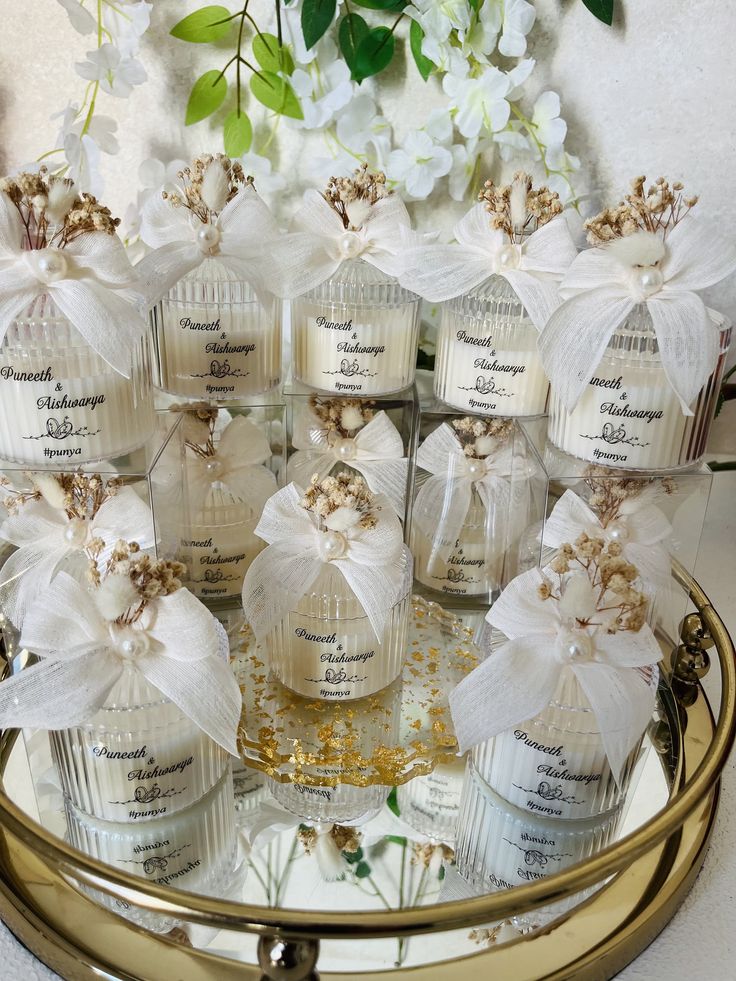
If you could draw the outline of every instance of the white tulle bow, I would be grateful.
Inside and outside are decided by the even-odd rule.
[[[277,489],[276,477],[263,463],[271,457],[271,448],[265,435],[259,427],[242,416],[236,416],[223,430],[213,455],[205,456],[187,454],[187,487],[190,507],[196,510],[203,508],[213,483],[220,482],[238,499],[258,509]]]
[[[503,276],[515,291],[536,327],[541,330],[560,301],[558,283],[578,253],[565,220],[562,216],[545,224],[519,244],[510,244],[506,233],[491,227],[490,218],[484,206],[480,203],[473,206],[454,228],[456,243],[417,246],[406,253],[403,272],[400,277],[401,284],[432,302],[444,301],[470,291],[494,274]]]
[[[58,729],[85,723],[100,709],[128,663],[205,732],[227,750],[237,756],[236,736],[242,705],[241,694],[226,657],[222,657],[221,630],[214,616],[186,588],[149,602],[138,622],[124,627],[103,617],[93,594],[63,571],[40,596],[25,618],[20,643],[41,659],[0,685],[0,726]]]
[[[273,270],[268,246],[279,237],[279,230],[273,215],[251,185],[247,185],[225,206],[213,224],[204,223],[187,209],[173,206],[161,193],[152,194],[144,205],[141,224],[141,237],[154,251],[145,256],[135,268],[141,279],[141,291],[146,305],[151,306],[170,290],[179,280],[210,257],[258,291],[273,292]]]
[[[84,575],[88,562],[84,552],[94,539],[101,539],[105,546],[100,558],[104,562],[107,553],[119,539],[135,541],[144,549],[154,546],[153,516],[150,509],[130,487],[124,487],[103,503],[91,519],[69,518],[64,508],[55,507],[44,498],[28,503],[6,518],[0,527],[0,538],[17,547],[0,569],[0,603],[6,615],[19,630],[22,626],[29,609],[61,569]]]
[[[373,205],[356,201],[362,214],[352,216],[354,230],[346,230],[340,217],[319,192],[310,189],[304,196],[303,202],[292,223],[292,231],[271,247],[271,254],[280,282],[277,293],[287,298],[299,296],[324,282],[338,270],[344,260],[359,258],[389,275],[398,276],[403,266],[403,255],[413,238],[409,214],[401,198],[396,193],[380,199]]]
[[[664,371],[686,414],[693,415],[689,407],[707,380],[716,363],[719,349],[719,331],[697,292],[717,283],[736,269],[736,246],[688,215],[669,231],[664,244],[664,257],[653,266],[629,266],[606,248],[594,248],[581,252],[561,282],[560,291],[564,301],[552,314],[539,339],[539,348],[543,364],[555,392],[569,409],[574,408],[594,373],[614,332],[637,304],[645,304],[651,318]]]
[[[605,627],[577,627],[574,612],[567,608],[563,600],[541,599],[538,591],[544,580],[540,569],[532,569],[511,581],[487,615],[487,621],[509,639],[459,683],[450,696],[450,706],[460,748],[464,750],[535,717],[550,703],[556,692],[562,671],[572,671],[594,714],[614,777],[618,780],[628,756],[646,728],[654,708],[655,690],[642,670],[658,663],[662,653],[650,628],[645,624],[637,631],[606,632]],[[587,577],[583,577],[588,588],[593,591]]]
[[[4,193],[0,193],[0,343],[13,321],[39,300],[33,314],[41,318],[51,316],[39,298],[48,296],[94,351],[114,369],[126,377],[130,375],[133,352],[146,331],[146,325],[135,308],[133,291],[138,279],[119,237],[102,232],[87,232],[79,235],[61,250],[53,247],[37,250],[27,250],[20,248],[25,232],[19,213]]]
[[[302,418],[295,427],[292,441],[296,451],[290,458],[287,468],[288,479],[305,487],[316,473],[321,480],[328,475],[336,464],[345,464],[363,475],[371,491],[385,496],[399,517],[403,519],[408,475],[408,461],[405,456],[403,441],[398,431],[385,412],[381,410],[362,428],[357,431],[354,437],[334,438],[326,432],[317,418],[312,415],[306,422]]]
[[[401,524],[386,500],[376,499],[376,525],[369,529],[359,525],[360,513],[342,507],[324,519],[324,528],[320,528],[318,516],[300,505],[304,492],[292,482],[269,499],[254,533],[270,544],[253,561],[246,575],[243,588],[243,606],[245,615],[259,641],[293,609],[303,595],[308,592],[327,563],[332,564],[343,576],[363,607],[376,634],[380,639],[391,608],[407,591],[410,560],[403,546]]]
[[[459,538],[471,504],[473,490],[477,491],[488,515],[494,506],[505,514],[509,508],[513,459],[510,444],[499,442],[484,459],[466,457],[453,429],[444,422],[427,437],[417,451],[417,466],[430,473],[417,494],[413,509],[413,521],[432,541],[432,553],[445,561]],[[496,549],[504,544],[488,542]]]
[[[668,588],[671,581],[671,562],[669,550],[662,544],[672,535],[672,527],[663,511],[654,503],[659,493],[656,488],[646,488],[642,494],[624,501],[616,518],[604,525],[600,519],[582,499],[571,490],[567,490],[559,500],[545,523],[542,542],[546,546],[557,548],[566,543],[573,543],[582,534],[603,539],[607,543],[616,542],[621,545],[623,557],[637,568],[644,583],[660,588]]]

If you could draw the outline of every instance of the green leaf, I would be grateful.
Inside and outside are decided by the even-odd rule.
[[[415,63],[420,74],[426,82],[429,76],[435,64],[422,53],[422,42],[424,38],[424,33],[420,24],[416,21],[412,20],[410,30],[410,47]]]
[[[229,113],[225,120],[223,137],[224,141],[224,153],[231,158],[237,158],[250,149],[253,134],[250,120],[246,113],[241,109],[239,115],[237,109]]]
[[[441,881],[445,878],[446,872],[445,866],[443,864],[439,869],[438,873],[438,877],[439,881]]]
[[[312,48],[324,34],[332,22],[336,11],[337,0],[304,0],[301,13],[301,21],[302,31],[307,49]]]
[[[364,854],[362,848],[359,847],[355,852],[343,852],[343,856],[348,863],[353,864],[359,863],[362,859]]]
[[[212,5],[198,9],[181,20],[171,29],[170,34],[179,39],[193,43],[207,43],[217,41],[227,36],[232,27],[231,12],[226,7],[218,5]]]
[[[400,809],[398,804],[397,793],[397,788],[393,787],[387,799],[387,806],[396,816],[400,816]]]
[[[269,33],[263,33],[255,36],[252,43],[252,49],[254,56],[262,68],[267,71],[280,72],[290,75],[294,70],[294,61],[288,49],[283,46],[279,46],[278,38]]]
[[[356,65],[355,76],[360,80],[377,74],[384,70],[392,60],[395,48],[395,37],[387,27],[372,28],[359,44],[356,53]]]
[[[371,875],[371,868],[366,862],[360,861],[357,866],[355,872],[357,878],[365,878]]]
[[[282,115],[297,119],[303,119],[303,113],[298,99],[291,85],[281,77],[269,71],[265,71],[251,76],[250,87],[254,97],[266,107]]]
[[[202,75],[194,84],[187,105],[185,120],[186,126],[200,121],[215,112],[222,104],[225,98],[227,90],[227,82],[223,75],[214,69]]]
[[[407,841],[406,837],[391,835],[386,836],[386,840],[393,843],[403,847],[407,846]]]
[[[403,9],[407,4],[406,0],[354,0],[355,5],[368,9],[398,11]]]
[[[610,27],[613,21],[614,5],[614,0],[583,0],[585,7],[598,19]]]
[[[370,30],[365,20],[359,14],[347,14],[340,22],[338,33],[338,39],[340,50],[352,74],[355,78],[357,63],[356,59],[357,47]]]

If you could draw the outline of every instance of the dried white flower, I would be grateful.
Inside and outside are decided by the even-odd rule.
[[[113,573],[106,577],[94,594],[97,607],[101,615],[107,620],[111,622],[116,620],[132,607],[138,605],[140,601],[140,596],[138,591],[128,575],[120,573]]]
[[[661,237],[655,233],[643,230],[638,230],[632,234],[612,240],[605,248],[623,264],[627,266],[653,266],[665,256],[665,245]]]
[[[61,484],[53,475],[41,473],[36,473],[32,475],[33,483],[44,499],[52,508],[59,510],[64,510],[67,502],[67,496],[65,491]]]
[[[342,854],[330,833],[318,833],[313,850],[322,878],[326,881],[334,881],[340,878],[345,872],[345,862]]]
[[[329,530],[339,532],[346,532],[360,522],[362,516],[360,512],[350,507],[342,506],[326,516],[324,521],[325,525]]]
[[[584,621],[593,617],[596,612],[597,606],[596,599],[593,587],[587,574],[582,572],[571,575],[565,584],[563,593],[559,603],[559,608],[562,613],[569,618]]]
[[[362,428],[365,422],[360,406],[349,404],[343,408],[340,417],[340,424],[342,429],[346,431],[354,431]]]
[[[514,178],[511,187],[509,203],[509,212],[512,225],[514,229],[524,229],[527,217],[527,180],[525,174],[517,174]]]
[[[230,182],[227,172],[218,158],[214,158],[207,166],[204,172],[200,193],[202,199],[207,208],[212,212],[219,214],[227,202],[230,191]]]

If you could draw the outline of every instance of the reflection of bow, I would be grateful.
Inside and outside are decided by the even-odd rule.
[[[251,185],[247,185],[223,209],[215,224],[217,243],[212,248],[210,237],[203,240],[197,235],[208,227],[184,207],[175,208],[159,193],[152,194],[146,202],[142,213],[141,234],[143,241],[154,249],[135,267],[141,278],[143,295],[147,305],[152,305],[184,276],[209,258],[252,285],[257,290],[270,290],[273,271],[268,246],[279,237],[278,227],[270,211]]]
[[[363,607],[379,639],[391,609],[405,594],[409,587],[411,561],[403,546],[401,526],[394,512],[377,498],[375,527],[367,528],[360,526],[361,514],[344,506],[324,518],[324,529],[320,529],[317,516],[300,505],[304,492],[292,483],[269,498],[255,533],[270,544],[254,559],[247,572],[243,587],[243,607],[247,618],[259,641],[293,609],[296,602],[309,591],[327,562],[331,563],[343,576]]]
[[[457,243],[422,245],[408,251],[405,260],[405,268],[400,277],[402,285],[433,302],[444,301],[470,291],[494,274],[502,275],[514,289],[536,327],[540,331],[559,302],[557,285],[577,253],[566,222],[563,218],[557,218],[544,225],[519,244],[511,244],[503,231],[492,228],[485,206],[479,203],[469,210],[453,230]]]
[[[483,459],[470,458],[464,455],[462,447],[450,426],[444,422],[424,440],[417,453],[417,466],[431,474],[420,488],[414,503],[414,522],[432,540],[433,552],[445,561],[461,534],[471,503],[473,490],[477,490],[488,516],[494,505],[504,514],[509,504],[513,457],[509,443],[501,444]],[[495,550],[503,549],[505,542],[492,543]]]
[[[0,343],[14,319],[46,294],[52,299],[63,316],[69,320],[93,350],[120,374],[129,377],[134,349],[144,335],[146,326],[131,302],[137,277],[119,237],[101,232],[86,232],[77,236],[62,249],[23,250],[20,246],[24,233],[20,215],[5,193],[0,192]]]
[[[718,329],[696,291],[712,286],[736,269],[736,246],[701,225],[689,214],[670,229],[664,242],[652,235],[651,239],[661,252],[662,258],[652,266],[627,265],[607,248],[592,248],[581,253],[572,264],[560,287],[560,294],[566,299],[552,315],[539,340],[539,347],[544,367],[555,392],[569,409],[574,408],[598,366],[613,334],[637,304],[645,304],[650,315],[664,371],[686,414],[693,415],[689,408],[717,362],[719,343]]]
[[[222,628],[203,604],[184,588],[149,601],[138,621],[128,626],[107,620],[98,607],[94,595],[66,573],[60,572],[27,613],[20,643],[39,657],[40,661],[0,684],[0,726],[60,729],[86,723],[102,706],[125,669],[137,672],[174,704],[194,723],[232,754],[237,756],[236,735],[242,704],[241,693],[221,649]]]
[[[450,697],[451,710],[461,751],[532,719],[552,702],[563,670],[572,671],[592,709],[615,780],[619,779],[628,756],[649,723],[656,697],[656,671],[653,684],[640,669],[657,664],[662,652],[647,623],[636,632],[624,631],[608,633],[606,627],[576,627],[578,610],[569,608],[564,592],[561,600],[541,598],[539,589],[545,581],[540,569],[533,569],[511,580],[487,615],[487,621],[509,639],[460,682]],[[575,589],[575,600],[583,609],[590,598],[585,590]],[[583,575],[573,578],[584,579],[591,597],[594,588]]]
[[[337,464],[343,463],[362,474],[373,493],[385,495],[398,515],[403,518],[408,474],[408,461],[405,457],[403,442],[399,432],[384,411],[380,411],[351,438],[329,437],[313,414],[302,416],[294,427],[293,444],[296,451],[289,460],[287,470],[288,478],[301,486],[306,486],[315,473],[321,482]]]
[[[402,265],[402,255],[412,234],[410,219],[406,207],[397,194],[391,194],[362,209],[364,213],[357,217],[354,223],[356,230],[346,230],[340,217],[319,192],[310,189],[304,196],[303,203],[293,220],[291,233],[270,245],[269,249],[281,280],[277,293],[287,297],[298,296],[322,283],[336,272],[345,259],[359,258],[390,275],[398,275]]]

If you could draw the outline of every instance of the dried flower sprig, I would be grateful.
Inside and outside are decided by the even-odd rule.
[[[544,572],[543,580],[538,589],[539,598],[545,600],[552,599],[558,603],[561,611],[571,616],[577,628],[602,627],[608,634],[623,631],[637,632],[646,622],[648,597],[634,585],[640,577],[637,568],[622,557],[622,546],[616,542],[607,543],[601,538],[589,536],[583,532],[573,544],[564,543],[547,569],[558,576],[556,585]]]
[[[646,176],[638,176],[631,181],[631,192],[616,207],[605,209],[585,223],[589,243],[595,247],[641,232],[648,232],[664,239],[669,231],[697,204],[698,196],[684,197],[682,182],[670,183],[662,176],[645,189]]]
[[[358,851],[362,838],[360,831],[353,827],[347,827],[334,823],[325,834],[329,835],[332,843],[338,851],[352,854]],[[311,855],[315,848],[319,835],[318,830],[311,826],[301,825],[298,832],[297,836],[307,855]]]
[[[346,472],[341,472],[334,476],[329,476],[320,481],[315,475],[300,504],[307,510],[311,511],[324,520],[340,509],[355,512],[361,516],[357,523],[361,528],[368,529],[375,527],[377,522],[376,513],[378,509],[374,496],[369,490],[363,477]]]
[[[163,559],[158,560],[141,552],[139,543],[120,540],[114,546],[109,559],[102,570],[96,560],[92,562],[91,580],[97,591],[97,600],[99,608],[110,617],[111,621],[121,625],[130,625],[138,621],[149,603],[158,598],[170,595],[182,588],[182,580],[186,573],[186,566],[178,561]]]
[[[534,188],[531,176],[521,171],[514,175],[512,184],[501,187],[496,186],[492,180],[487,180],[478,195],[479,200],[486,203],[486,209],[491,217],[491,226],[504,232],[513,244],[522,241],[523,237],[541,227],[562,213],[563,207],[558,194],[545,186]]]
[[[64,248],[82,233],[99,232],[114,235],[121,219],[112,217],[110,210],[99,203],[95,197],[86,193],[78,193],[74,183],[67,178],[49,174],[48,169],[42,166],[37,173],[22,172],[14,177],[6,177],[0,180],[0,191],[6,194],[19,213],[25,231],[23,247],[34,251],[50,247]]]
[[[27,474],[32,484],[32,489],[19,491],[14,489],[6,477],[0,477],[0,484],[5,490],[5,496],[1,503],[9,514],[17,514],[19,509],[31,502],[43,499],[51,506],[64,511],[70,520],[77,519],[89,521],[95,516],[106,501],[116,495],[122,483],[121,478],[112,478],[105,480],[98,474],[69,473],[47,474],[38,472]]]
[[[640,497],[645,491],[656,489],[669,496],[677,492],[676,480],[668,476],[663,478],[653,477],[644,478],[621,475],[617,476],[616,471],[590,464],[584,471],[584,481],[592,493],[587,502],[590,508],[595,512],[604,528],[620,517],[625,503]]]
[[[310,399],[310,408],[322,425],[322,430],[329,440],[336,438],[350,438],[374,418],[375,413],[373,407],[376,403],[354,398],[325,398],[314,395]]]
[[[513,421],[509,419],[495,418],[480,418],[470,416],[451,421],[451,425],[459,442],[463,448],[464,455],[470,458],[484,459],[509,439],[513,430]]]
[[[368,209],[382,199],[393,193],[386,186],[386,175],[382,172],[374,172],[369,169],[367,163],[363,163],[354,173],[352,177],[331,177],[323,194],[327,202],[339,216],[346,230],[358,230],[363,223]]]
[[[184,416],[182,424],[183,428],[184,446],[196,456],[204,459],[214,456],[216,452],[214,437],[216,425],[220,409],[205,402],[193,402],[184,404],[174,404],[169,407],[169,411],[180,413]]]
[[[211,222],[234,197],[246,186],[253,186],[255,178],[245,175],[241,164],[222,154],[206,154],[194,159],[191,165],[178,172],[177,176],[181,185],[176,191],[163,191],[162,196],[174,207],[184,207],[204,223]]]
[[[437,875],[444,862],[450,863],[454,862],[455,854],[454,849],[444,843],[428,842],[412,842],[411,864],[423,867]]]

